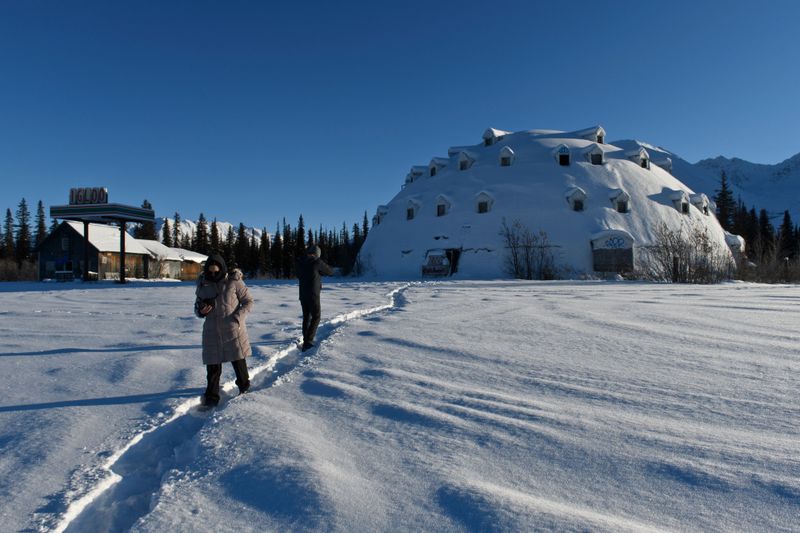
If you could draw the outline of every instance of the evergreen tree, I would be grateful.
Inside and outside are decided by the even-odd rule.
[[[53,218],[51,221],[51,226],[50,224],[49,232],[51,233],[57,229],[59,225],[59,223],[57,219]]]
[[[270,256],[274,277],[279,280],[283,275],[282,267],[283,263],[282,256],[283,256],[282,241],[278,224],[276,224],[276,230],[273,236],[273,243],[271,249],[271,254]]]
[[[2,249],[4,257],[11,258],[15,257],[14,242],[14,219],[11,210],[7,208],[5,220],[5,226],[3,236],[3,244]]]
[[[721,226],[728,231],[732,230],[733,220],[733,213],[735,206],[732,193],[728,185],[726,173],[722,170],[720,180],[720,189],[716,190],[717,194],[714,199],[717,208],[716,211],[717,218]]]
[[[271,260],[270,252],[271,254],[270,239],[265,226],[261,235],[259,251],[259,271],[260,275],[266,277],[271,274]]]
[[[225,261],[229,271],[230,271],[234,268],[236,263],[235,250],[236,239],[232,226],[229,226],[225,240],[222,246],[222,256]]]
[[[752,207],[748,213],[747,220],[745,237],[747,245],[749,245],[755,253],[756,248],[761,248],[761,244],[759,234],[759,219],[755,207]],[[754,257],[758,257],[759,254],[755,254]]]
[[[209,244],[210,250],[209,255],[214,254],[219,254],[221,249],[220,244],[220,237],[217,222],[215,217],[211,224]]]
[[[259,269],[259,261],[260,257],[259,252],[259,240],[255,236],[255,232],[251,229],[250,236],[249,254],[248,263],[248,271],[251,277],[257,277]]]
[[[46,223],[45,209],[44,208],[43,203],[40,199],[37,205],[36,226],[36,230],[34,238],[34,243],[37,249],[48,234]]]
[[[197,224],[195,249],[199,254],[209,255],[210,249],[211,248],[209,238],[207,222],[202,211],[199,216]]]
[[[157,240],[157,233],[154,222],[145,222],[137,225],[134,229],[133,236],[138,239]],[[152,206],[146,198],[140,206],[145,209],[152,209]]]
[[[30,224],[30,213],[25,199],[23,198],[19,204],[16,214],[17,218],[17,228],[15,246],[15,256],[18,264],[30,259],[32,240]]]
[[[362,229],[361,233],[362,239],[362,243],[366,240],[369,230],[369,222],[367,214],[367,212],[365,209],[362,222]]]
[[[797,254],[797,243],[794,224],[793,224],[788,210],[785,210],[782,223],[778,231],[778,248],[779,258],[787,257],[791,259],[795,258]]]
[[[194,232],[189,233],[181,234],[180,241],[180,248],[187,250],[192,250],[192,247]]]
[[[175,247],[180,247],[182,242],[181,235],[181,219],[179,213],[175,211],[172,232],[173,232],[172,237],[172,241]]]
[[[169,247],[173,247],[173,243],[172,234],[170,227],[169,219],[165,217],[163,220],[162,233],[162,245]]]
[[[295,249],[292,240],[292,235],[291,226],[287,224],[284,217],[283,222],[283,236],[282,243],[283,247],[282,266],[283,276],[288,279],[293,277],[294,273],[294,261]]]
[[[774,250],[774,244],[775,230],[769,219],[766,209],[761,209],[759,213],[758,223],[759,229],[759,234],[761,258],[770,253]]]
[[[249,266],[247,263],[250,254],[248,237],[246,233],[246,229],[243,223],[239,223],[235,244],[235,257],[238,262],[238,266],[244,273],[248,272]]]
[[[316,242],[312,233],[312,229],[309,229],[307,233],[307,246],[308,246],[312,245],[317,243]]]
[[[306,249],[305,236],[305,231],[304,220],[302,214],[299,217],[297,229],[295,233],[295,254],[294,254],[296,258],[303,257],[305,254]]]

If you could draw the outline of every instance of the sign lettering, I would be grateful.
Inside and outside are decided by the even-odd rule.
[[[69,204],[72,205],[108,204],[108,192],[107,188],[101,187],[95,187],[93,188],[74,188],[70,189],[70,197]]]

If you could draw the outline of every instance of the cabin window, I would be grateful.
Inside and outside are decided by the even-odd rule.
[[[504,156],[500,158],[500,165],[506,167],[511,165],[511,158],[508,156]]]
[[[598,153],[592,153],[590,157],[590,161],[592,165],[601,165],[603,162],[603,155]]]
[[[709,215],[709,209],[707,205],[704,205],[703,208],[703,214],[705,215]]]
[[[67,237],[62,237],[61,242],[61,250],[66,252],[69,248],[69,238]]]
[[[583,200],[578,199],[574,199],[576,200],[573,200],[573,210],[576,211],[583,211],[584,209],[584,204]]]
[[[494,143],[492,143],[492,138],[490,137],[485,139],[484,140],[484,146],[490,146]]]
[[[571,165],[569,160],[570,158],[569,154],[559,154],[559,159],[558,159],[560,167],[561,166],[567,166]]]
[[[415,215],[415,211],[413,208],[409,207],[408,209],[407,207],[407,220],[411,220],[413,219]]]
[[[489,211],[489,205],[488,201],[483,200],[485,201],[482,201],[478,202],[478,212],[479,214],[486,213]]]
[[[437,170],[435,166],[430,168],[430,176],[432,177],[436,175]]]
[[[618,201],[616,204],[618,213],[626,213],[629,211],[628,207],[628,203],[624,201]]]
[[[459,169],[463,171],[464,170],[468,169],[470,165],[470,162],[467,160],[461,160],[459,164]]]
[[[649,160],[645,158],[642,158],[641,161],[641,167],[647,169],[651,168],[650,167]]]
[[[437,217],[443,216],[447,213],[446,205],[442,204],[438,204],[437,207]]]
[[[688,215],[689,213],[689,204],[686,202],[682,202],[681,205],[681,212]]]
[[[597,142],[601,144],[604,144],[604,136],[602,135],[597,135]]]

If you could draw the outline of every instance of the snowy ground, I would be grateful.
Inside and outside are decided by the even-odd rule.
[[[800,333],[800,287],[735,284],[709,287],[587,282],[454,282],[434,283],[330,283],[324,291],[320,348],[301,358],[291,346],[300,325],[294,284],[252,284],[256,307],[247,324],[254,346],[254,393],[224,403],[216,412],[203,414],[194,409],[205,375],[199,360],[200,321],[191,315],[192,284],[72,285],[0,284],[0,482],[0,529],[89,531],[316,530],[354,531],[691,530],[800,530]]]

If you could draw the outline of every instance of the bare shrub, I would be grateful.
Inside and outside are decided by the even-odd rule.
[[[711,239],[706,229],[701,227],[696,227],[685,232],[683,228],[675,231],[662,222],[655,231],[656,237],[653,245],[637,247],[638,256],[636,276],[642,279],[680,283],[716,283],[732,278],[735,268],[735,264],[727,248],[721,246]]]
[[[542,280],[555,279],[557,274],[552,248],[555,246],[550,243],[546,232],[542,231],[535,233],[525,226],[518,220],[514,220],[510,227],[503,218],[500,234],[503,238],[508,252],[505,258],[506,273],[516,278],[529,280],[536,279]]]

